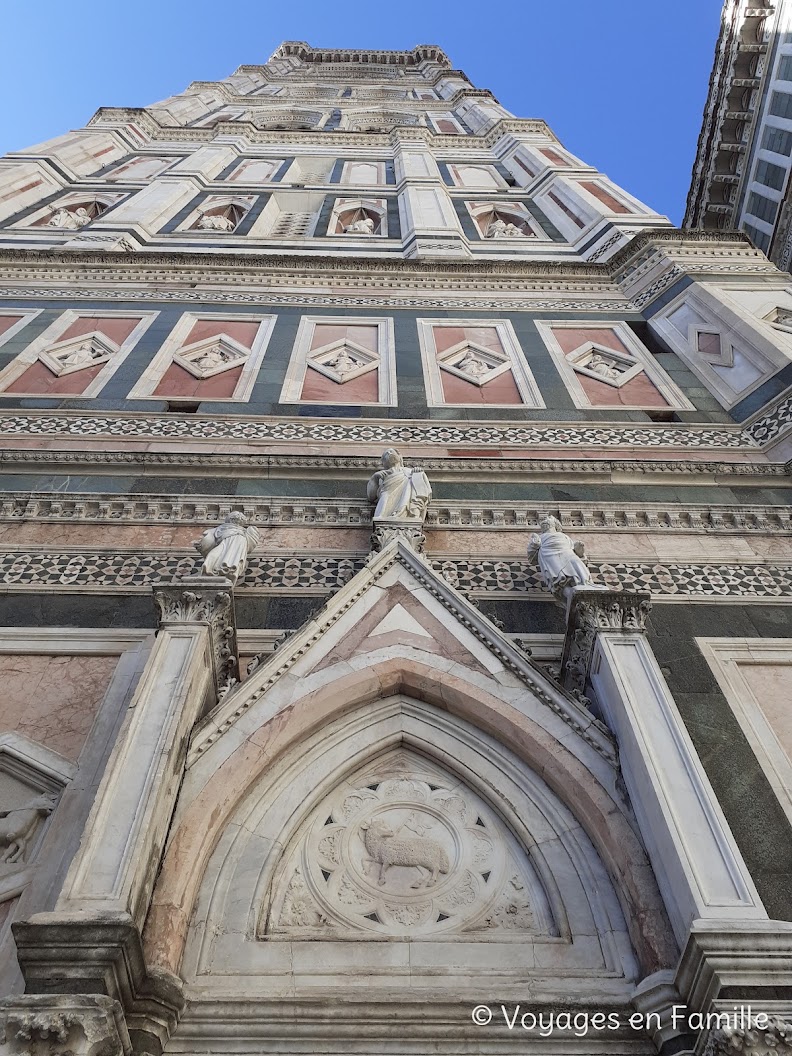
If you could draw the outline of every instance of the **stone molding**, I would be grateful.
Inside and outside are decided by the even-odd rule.
[[[240,679],[239,661],[234,608],[234,587],[231,581],[222,577],[196,575],[178,579],[169,583],[157,582],[152,583],[154,600],[158,615],[158,627],[188,624],[200,624],[208,627],[213,661],[213,678],[218,697]],[[194,562],[200,567],[202,558],[198,557]]]
[[[562,458],[531,459],[439,458],[410,456],[415,464],[435,475],[435,479],[452,479],[462,474],[467,480],[492,479],[493,473],[515,482],[585,477],[586,484],[595,482],[640,483],[648,476],[653,484],[669,482],[676,484],[680,478],[694,477],[697,483],[719,483],[727,477],[731,486],[754,484],[781,478],[784,485],[790,471],[785,464],[760,461],[728,462],[652,459],[619,460],[607,458],[576,461]],[[382,445],[380,441],[371,445],[372,456],[277,454],[216,454],[212,452],[175,453],[167,449],[158,452],[152,442],[150,450],[141,451],[77,449],[56,450],[9,446],[0,452],[0,465],[44,466],[52,473],[58,473],[58,467],[107,466],[143,467],[148,466],[184,467],[195,470],[195,476],[216,476],[219,468],[229,468],[244,477],[258,476],[258,470],[327,469],[360,470],[361,478],[370,474],[373,456]],[[287,479],[290,473],[280,472],[279,476]]]
[[[485,422],[358,419],[351,421],[335,418],[293,418],[265,416],[230,416],[146,414],[56,412],[50,411],[0,411],[0,435],[109,438],[190,439],[208,441],[228,440],[253,442],[294,443],[305,441],[324,443],[413,444],[510,448],[535,447],[557,447],[566,451],[579,447],[623,447],[629,445],[645,448],[750,450],[758,453],[757,445],[739,426],[690,423],[675,425],[648,423],[610,423],[592,424],[537,422]]]
[[[767,1026],[761,1028],[755,1027],[718,1029],[710,1033],[703,1051],[704,1056],[732,1056],[736,1051],[748,1056],[790,1056],[792,1052],[792,1021],[773,1016]]]
[[[87,550],[76,546],[59,550],[8,548],[0,556],[0,582],[7,593],[61,592],[65,593],[98,592],[145,594],[153,587],[160,592],[164,585],[178,593],[187,590],[199,575],[201,559],[192,551],[148,548],[144,554],[137,549]],[[612,590],[649,590],[659,601],[735,599],[786,604],[792,602],[792,563],[715,563],[612,560],[589,563],[594,579]],[[365,563],[366,551],[251,554],[243,584],[235,590],[238,596],[279,594],[298,595],[321,595],[335,592],[357,573]],[[451,585],[469,595],[500,599],[534,597],[550,602],[535,569],[524,559],[428,554],[431,564]],[[218,654],[218,687],[226,684],[220,675],[233,674],[234,660]],[[181,622],[177,616],[168,622]],[[232,651],[232,638],[226,647]]]
[[[754,1011],[763,1011],[767,1005],[776,1010],[788,1009],[788,1001],[779,1007],[778,998],[792,986],[792,922],[775,920],[757,921],[696,920],[691,927],[687,942],[678,966],[675,981],[677,989],[690,1010],[706,1013],[714,1009],[721,1010],[739,1004],[741,991],[746,995],[745,1004],[750,1003]]]
[[[33,1053],[44,1053],[48,1056],[131,1056],[132,1049],[129,1034],[119,1002],[105,996],[91,994],[57,995],[35,995],[27,994],[8,998],[0,1003],[0,1041],[3,1053],[9,1056],[29,1056]]]
[[[220,523],[232,510],[240,510],[252,524],[271,527],[297,525],[319,528],[368,528],[371,524],[372,507],[364,500],[337,501],[323,497],[277,498],[209,494],[178,497],[140,493],[120,496],[116,493],[88,492],[0,492],[0,523],[77,523],[159,525],[203,525],[207,522]],[[542,518],[550,513],[559,519],[564,529],[583,529],[588,532],[631,533],[677,532],[687,534],[780,534],[792,532],[792,509],[782,506],[760,505],[697,505],[671,506],[659,503],[580,503],[555,504],[443,501],[433,499],[423,526],[429,529],[490,531],[494,532],[536,530]],[[433,469],[442,461],[447,471],[459,468],[455,461],[435,459]]]
[[[73,999],[118,1006],[122,1009],[134,1050],[159,1056],[185,1007],[181,979],[163,970],[149,971],[145,963],[139,930],[124,914],[100,914],[82,913],[71,916],[60,913],[41,913],[13,925],[18,957],[25,979],[27,995],[36,995],[39,1003],[58,1002],[57,993],[81,995]]]
[[[651,609],[651,595],[648,591],[632,590],[605,590],[592,586],[576,587],[572,596],[567,618],[567,627],[561,663],[561,680],[564,687],[573,694],[584,694],[598,632],[603,630],[635,633],[644,631],[647,617]]]

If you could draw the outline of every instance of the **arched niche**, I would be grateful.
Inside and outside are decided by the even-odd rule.
[[[53,203],[45,213],[31,225],[49,227],[65,230],[78,230],[85,227],[104,213],[118,200],[118,196],[109,196],[93,195],[89,197],[62,199]]]
[[[207,991],[217,985],[238,994],[278,991],[288,974],[290,988],[364,985],[369,975],[392,972],[391,986],[473,987],[484,969],[503,985],[522,985],[535,974],[558,997],[574,985],[576,992],[626,997],[640,972],[616,893],[603,863],[580,822],[538,774],[522,765],[509,749],[479,729],[427,703],[398,694],[344,714],[303,741],[264,772],[228,818],[204,873],[188,933],[182,976]],[[401,978],[403,965],[415,964],[410,985]]]
[[[196,211],[194,218],[187,225],[189,230],[216,231],[227,233],[233,232],[250,209],[251,203],[250,198],[218,197],[212,197],[205,201]]]
[[[330,229],[332,234],[371,235],[378,235],[387,234],[387,215],[384,203],[372,201],[346,199],[336,203],[333,213]]]
[[[511,208],[491,203],[485,203],[479,206],[471,206],[471,212],[476,223],[482,238],[490,240],[530,238],[535,237],[535,232],[528,216],[517,206]]]

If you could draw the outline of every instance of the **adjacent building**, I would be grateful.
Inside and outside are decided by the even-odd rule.
[[[789,271],[792,260],[792,210],[789,175],[792,155],[792,4],[785,0],[757,4],[746,0],[725,0],[683,227],[713,231],[740,230],[782,270]]]
[[[788,279],[743,233],[678,229],[562,145],[544,121],[515,117],[431,44],[408,51],[327,50],[287,41],[269,59],[142,109],[101,108],[86,127],[0,160],[0,679],[0,1052],[41,1056],[304,1054],[621,1053],[790,1053],[792,971],[792,730],[789,723],[792,575],[792,292]],[[701,1016],[749,1005],[769,1020],[757,1034],[742,1021],[702,1030]]]

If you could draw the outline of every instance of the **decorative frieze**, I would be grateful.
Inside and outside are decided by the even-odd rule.
[[[201,559],[195,554],[150,549],[142,554],[138,551],[8,551],[0,555],[0,581],[7,590],[101,590],[142,593],[164,580],[182,579],[199,575]],[[613,590],[647,590],[666,599],[739,597],[744,600],[769,599],[786,602],[792,599],[792,564],[609,561],[592,561],[589,566],[595,581]],[[365,563],[365,552],[318,554],[254,554],[250,558],[241,593],[329,594],[341,588]],[[431,562],[450,584],[466,593],[491,597],[547,596],[535,571],[525,559],[456,558],[429,554]]]
[[[256,525],[363,528],[371,525],[372,506],[366,501],[353,499],[343,502],[317,497],[290,499],[205,495],[178,497],[155,495],[120,496],[110,493],[6,492],[0,496],[0,522],[84,523],[159,525],[195,525],[221,521],[233,510],[241,511]],[[688,534],[775,534],[792,532],[792,508],[782,506],[720,505],[693,505],[675,506],[647,503],[623,503],[543,505],[488,502],[439,501],[435,499],[427,512],[425,527],[431,529],[518,531],[535,530],[547,514],[557,517],[564,529],[584,529],[588,532],[678,532]]]
[[[0,1041],[3,1053],[9,1056],[30,1056],[35,1053],[45,1056],[130,1056],[132,1049],[129,1034],[120,1003],[109,997],[97,994],[55,995],[35,995],[27,994],[6,998],[0,1005]]]
[[[486,423],[319,419],[237,418],[206,416],[175,417],[164,415],[134,416],[104,414],[82,415],[18,412],[0,415],[0,435],[94,437],[215,440],[283,442],[360,443],[391,445],[427,444],[431,445],[499,448],[536,447],[622,447],[692,449],[756,449],[755,442],[738,427],[691,424],[680,426],[648,424],[506,423]]]

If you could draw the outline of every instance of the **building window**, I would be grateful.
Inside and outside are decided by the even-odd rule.
[[[769,113],[775,116],[788,119],[792,119],[792,95],[778,91],[773,91],[771,97],[769,109]]]
[[[772,225],[775,221],[778,209],[778,202],[773,201],[756,192],[751,192],[748,198],[747,211],[756,217]]]
[[[743,223],[743,229],[752,241],[754,246],[766,254],[769,249],[771,241],[771,237],[768,233],[761,231],[749,223]]]
[[[786,175],[786,170],[779,166],[768,161],[760,160],[757,165],[755,175],[756,181],[776,190],[781,190],[784,184]]]
[[[778,65],[776,77],[780,80],[788,81],[792,81],[792,55],[785,55],[781,57]]]
[[[767,126],[764,130],[762,141],[763,148],[778,154],[788,156],[792,155],[792,132],[787,131],[773,126]]]

